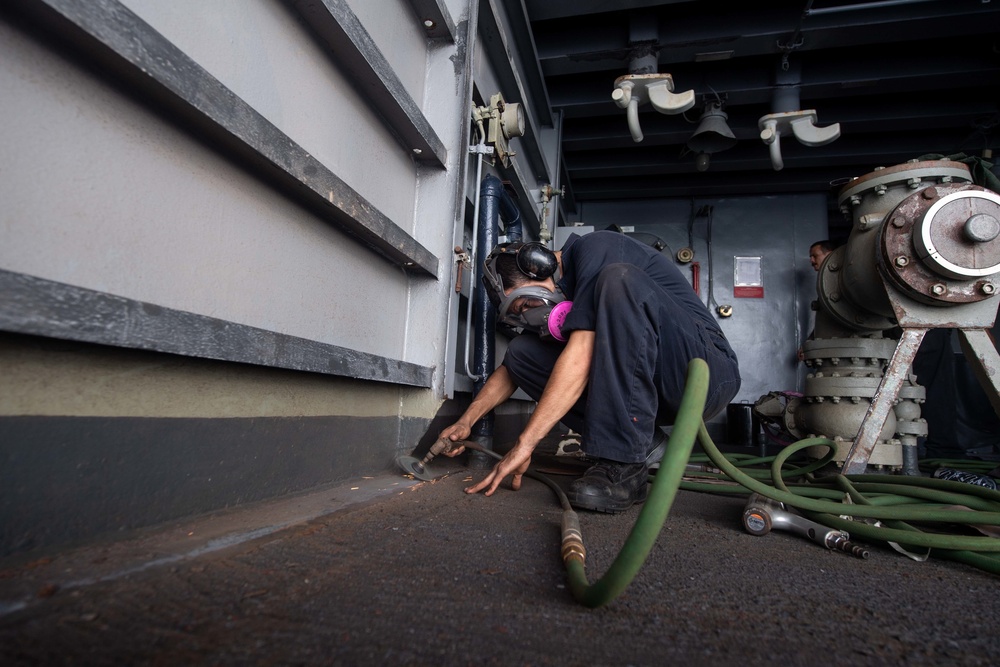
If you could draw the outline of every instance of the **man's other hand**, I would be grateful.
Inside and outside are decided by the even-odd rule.
[[[488,476],[478,484],[466,488],[465,492],[471,494],[477,493],[483,489],[489,487],[484,495],[490,496],[494,493],[504,479],[509,475],[513,475],[511,485],[512,490],[519,490],[521,486],[522,476],[526,473],[531,461],[531,457],[534,447],[525,445],[519,443],[504,456],[494,467]]]

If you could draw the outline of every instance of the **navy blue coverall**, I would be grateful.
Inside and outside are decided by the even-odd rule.
[[[572,235],[562,248],[562,275],[557,285],[573,306],[562,327],[564,334],[577,329],[595,331],[595,344],[587,389],[569,413],[560,421],[582,435],[583,450],[590,456],[626,463],[642,462],[651,448],[656,426],[674,423],[691,358],[703,358],[709,366],[710,382],[704,417],[709,418],[725,408],[738,391],[741,382],[737,358],[713,316],[672,261],[653,248],[616,231],[598,231],[582,236]],[[537,401],[564,346],[526,333],[511,340],[503,364],[518,386]]]

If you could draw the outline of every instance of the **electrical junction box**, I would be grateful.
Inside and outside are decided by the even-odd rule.
[[[734,298],[764,298],[762,275],[761,257],[745,257],[735,256],[734,261]]]

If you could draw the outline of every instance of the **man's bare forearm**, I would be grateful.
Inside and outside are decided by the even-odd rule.
[[[501,365],[493,372],[459,420],[470,427],[485,415],[508,399],[517,389],[516,385],[505,367]]]
[[[594,332],[582,330],[573,331],[563,351],[560,355],[536,408],[525,427],[519,439],[532,448],[570,411],[582,395],[588,382],[594,344]]]
[[[496,464],[490,474],[477,484],[466,488],[466,493],[476,493],[486,489],[485,496],[491,496],[507,476],[512,475],[511,485],[514,490],[520,489],[522,475],[526,473],[530,464],[532,454],[538,443],[568,412],[582,395],[588,381],[594,343],[594,333],[589,331],[574,331],[558,359],[537,405],[525,428],[514,447]]]

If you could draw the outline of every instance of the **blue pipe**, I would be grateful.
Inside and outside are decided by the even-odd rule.
[[[499,233],[499,221],[503,221],[508,242],[521,241],[522,229],[520,211],[498,177],[488,174],[480,183],[480,201],[476,255],[477,260],[476,277],[482,277],[482,264],[492,249],[497,245]],[[474,337],[473,372],[476,377],[474,384],[474,395],[480,391],[495,367],[496,314],[487,294],[485,286],[480,278],[475,284],[472,316],[474,321]],[[493,450],[494,416],[492,410],[473,426],[471,440],[489,450]],[[487,468],[493,466],[490,456],[477,451],[470,451],[470,467]]]
[[[504,224],[503,228],[508,242],[519,242],[523,239],[521,216],[518,206],[499,180],[494,176],[488,175],[484,181],[484,188],[489,192],[489,196],[494,196],[493,192],[499,192],[495,196],[499,197],[500,214],[499,218]]]

